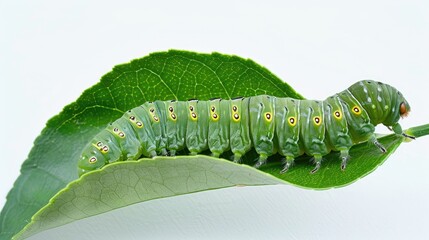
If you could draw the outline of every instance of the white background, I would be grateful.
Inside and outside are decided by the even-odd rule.
[[[34,140],[40,133],[48,119],[60,112],[64,106],[76,100],[84,90],[93,85],[115,65],[158,51],[181,49],[208,53],[214,51],[249,58],[266,67],[307,98],[322,99],[345,88],[360,79],[374,79],[388,83],[401,90],[412,106],[412,114],[401,123],[406,128],[429,122],[427,104],[429,85],[429,4],[425,1],[330,1],[217,1],[210,3],[199,1],[146,1],[118,1],[110,3],[106,1],[10,1],[0,0],[0,53],[1,125],[0,206],[4,206],[6,194],[19,174],[20,166],[27,156]],[[180,238],[263,238],[361,238],[426,238],[429,219],[429,185],[427,148],[429,141],[427,137],[404,145],[381,167],[373,173],[348,187],[326,191],[310,191],[288,186],[234,188],[215,192],[208,192],[139,204],[143,212],[133,223],[140,226],[150,238],[173,236]],[[125,238],[140,238],[133,233]]]

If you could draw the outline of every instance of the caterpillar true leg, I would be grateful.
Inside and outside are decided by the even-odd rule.
[[[161,151],[161,155],[164,156],[168,156],[168,151],[164,148],[162,148]]]
[[[242,155],[237,153],[236,152],[233,156],[233,162],[236,163],[241,163],[241,159]]]
[[[158,156],[157,155],[156,150],[155,152],[154,150],[150,152],[149,155],[151,158]]]
[[[382,153],[386,153],[387,151],[385,147],[380,143],[378,141],[376,137],[375,138],[375,134],[373,134],[370,138],[368,142],[371,142],[372,143],[379,148]]]
[[[341,150],[340,157],[342,161],[341,164],[341,170],[343,170],[344,171],[347,165],[347,163],[350,158],[349,152],[348,154],[349,149],[343,149],[345,150]]]
[[[403,132],[401,125],[399,123],[395,123],[393,126],[389,127],[388,128],[392,131],[393,131],[397,134],[399,134],[403,136],[404,137],[415,140],[415,137],[413,136],[407,135],[407,134]]]
[[[255,168],[259,168],[261,166],[266,163],[268,156],[264,154],[261,154],[258,159],[258,160],[254,166]]]
[[[312,169],[310,173],[313,174],[315,173],[320,169],[322,160],[323,159],[322,155],[317,155],[319,154],[315,155],[314,155],[313,159],[315,163],[315,168],[313,170]]]
[[[282,174],[287,172],[289,168],[293,165],[294,161],[294,157],[290,156],[286,156],[285,163],[283,169],[279,172]]]

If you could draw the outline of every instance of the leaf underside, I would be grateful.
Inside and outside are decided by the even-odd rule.
[[[285,174],[279,174],[282,167],[280,155],[269,157],[269,163],[260,168],[263,172],[227,161],[204,156],[159,157],[155,159],[112,164],[99,171],[88,174],[77,180],[76,162],[81,150],[90,139],[110,122],[118,118],[127,110],[142,104],[146,101],[163,100],[185,100],[193,98],[205,100],[215,97],[227,99],[238,96],[251,96],[265,94],[302,99],[292,88],[264,68],[251,61],[237,57],[218,54],[200,54],[175,50],[166,52],[154,53],[148,56],[116,67],[102,78],[100,82],[84,92],[77,101],[65,107],[61,113],[49,120],[22,167],[21,174],[7,197],[7,202],[0,215],[1,228],[0,239],[9,239],[31,221],[17,237],[25,237],[52,227],[138,202],[206,190],[242,185],[260,185],[282,183],[286,182],[297,186],[314,189],[324,189],[343,186],[351,183],[371,172],[387,158],[402,143],[402,137],[391,135],[379,140],[388,150],[387,154],[381,154],[376,147],[364,143],[353,147],[350,152],[352,158],[345,171],[341,171],[338,153],[332,153],[326,156],[321,169],[314,175],[308,173],[313,167],[306,155],[296,160],[296,164]],[[252,165],[257,157],[256,152],[249,152],[244,158],[244,163]],[[222,157],[229,158],[229,154],[225,153]]]
[[[263,174],[251,167],[238,165],[226,160],[218,159],[202,155],[196,156],[160,157],[130,162],[121,162],[109,165],[102,170],[98,170],[85,175],[80,179],[71,183],[51,200],[49,204],[34,216],[32,221],[18,237],[23,238],[30,236],[38,232],[84,218],[136,203],[154,199],[180,195],[206,190],[237,186],[276,184],[281,184],[282,181],[268,174]]]

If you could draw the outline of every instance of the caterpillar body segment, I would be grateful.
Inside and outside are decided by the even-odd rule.
[[[188,102],[188,115],[187,119],[188,119],[186,131],[186,145],[191,154],[191,155],[195,155],[199,153],[208,149],[208,132],[209,126],[208,117],[208,101],[203,101],[193,100]],[[178,117],[184,117],[183,115]]]
[[[289,156],[294,158],[303,154],[305,152],[299,147],[300,131],[299,126],[301,126],[296,123],[300,121],[299,108],[300,101],[284,98],[277,98],[275,109],[275,132],[277,137],[278,149],[277,149],[280,154],[284,156]]]
[[[275,135],[275,113],[276,99],[277,98],[265,95],[262,95],[249,98],[249,104],[250,126],[253,146],[255,150],[259,155],[259,159],[255,166],[258,167],[263,164],[264,164],[268,157],[272,155],[277,152],[274,135]]]
[[[209,102],[209,118],[208,141],[208,146],[214,157],[219,157],[220,154],[229,150],[230,148],[230,119],[226,116],[230,116],[230,101],[223,101],[220,99],[214,99]]]
[[[192,155],[208,150],[216,157],[229,150],[234,154],[234,161],[239,162],[242,156],[252,148],[260,155],[254,167],[258,167],[266,162],[267,158],[277,152],[286,158],[285,164],[281,172],[286,172],[293,164],[294,159],[304,153],[313,157],[315,167],[310,173],[314,173],[320,168],[324,156],[331,151],[340,151],[341,169],[344,170],[350,157],[348,151],[354,144],[368,140],[385,153],[385,149],[374,136],[375,125],[382,123],[390,128],[397,134],[413,138],[403,133],[398,121],[401,116],[406,116],[410,110],[410,106],[399,91],[389,85],[369,80],[356,83],[347,89],[322,101],[312,100],[302,100],[264,95],[244,98],[240,97],[230,100],[214,99],[207,101],[192,100],[186,101],[163,101],[147,102],[126,112],[123,116],[110,124],[90,141],[84,148],[78,163],[78,171],[80,175],[116,161],[135,160],[142,156],[151,157],[158,155],[175,155],[179,151],[186,148]]]
[[[352,139],[349,133],[348,123],[344,114],[345,110],[343,109],[349,110],[342,103],[341,105],[340,98],[336,95],[326,99],[324,102],[324,116],[325,126],[330,126],[326,128],[325,138],[329,148],[335,151],[340,151],[348,149],[353,145]]]
[[[240,162],[242,156],[251,149],[252,145],[252,140],[251,140],[249,124],[250,123],[249,102],[249,98],[239,98],[228,101],[230,102],[230,115],[226,117],[229,119],[230,125],[230,146],[231,150],[234,155],[234,162]]]

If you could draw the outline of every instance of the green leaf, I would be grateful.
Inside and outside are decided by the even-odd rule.
[[[139,202],[201,191],[235,186],[273,184],[279,184],[283,181],[268,174],[264,174],[249,166],[239,165],[226,160],[218,159],[202,155],[196,156],[158,157],[152,159],[144,159],[134,162],[121,162],[112,164],[103,169],[92,172],[73,182],[51,199],[48,205],[35,214],[31,222],[15,237],[19,239],[27,237],[44,230],[63,225],[67,223]]]
[[[22,167],[21,173],[7,197],[7,202],[0,215],[1,228],[0,238],[8,239],[20,231],[29,223],[20,237],[28,236],[42,230],[78,219],[107,211],[141,201],[212,189],[227,187],[239,184],[250,185],[275,184],[282,180],[301,187],[320,189],[343,186],[351,183],[371,172],[389,156],[399,145],[403,139],[395,135],[387,136],[380,140],[388,149],[389,154],[381,154],[376,147],[365,144],[355,146],[351,151],[352,158],[345,172],[340,171],[337,152],[328,155],[319,172],[313,175],[309,173],[313,166],[308,163],[308,157],[302,157],[288,173],[280,175],[281,164],[279,155],[271,157],[268,164],[260,169],[280,179],[274,179],[261,172],[244,165],[238,165],[224,160],[201,156],[195,157],[158,158],[154,160],[142,160],[138,162],[123,162],[109,165],[101,170],[89,174],[78,180],[76,164],[81,150],[90,139],[110,122],[116,120],[126,111],[147,101],[162,100],[186,100],[192,98],[206,100],[215,97],[220,97],[226,99],[238,96],[251,96],[265,94],[282,97],[302,98],[299,94],[267,70],[250,60],[218,54],[201,54],[179,51],[167,51],[153,54],[116,67],[102,78],[100,82],[84,92],[77,101],[65,107],[61,113],[49,120]],[[429,125],[408,130],[417,137],[428,134]],[[245,155],[244,162],[252,165],[257,157],[254,151]],[[163,169],[164,174],[157,175],[147,169]],[[137,185],[126,185],[141,181],[145,183],[136,191]],[[143,175],[135,174],[141,166]],[[176,184],[175,187],[164,188],[170,184]],[[151,183],[160,183],[155,188]],[[222,175],[229,172],[235,175]],[[213,178],[209,179],[209,173]]]
[[[178,99],[183,100],[194,98],[205,100],[215,97],[221,97],[226,99],[237,96],[249,96],[263,94],[267,94],[283,97],[303,98],[290,87],[264,68],[251,61],[234,56],[221,55],[217,53],[209,54],[199,54],[191,52],[177,51],[167,51],[153,54],[116,67],[104,76],[99,83],[84,92],[77,101],[65,107],[61,113],[49,120],[45,128],[36,140],[27,160],[22,164],[21,173],[7,197],[7,201],[0,215],[0,239],[9,239],[26,225],[37,211],[47,204],[50,198],[72,181],[78,177],[76,167],[78,155],[86,143],[90,139],[110,122],[118,118],[127,110],[142,104],[146,101]]]

